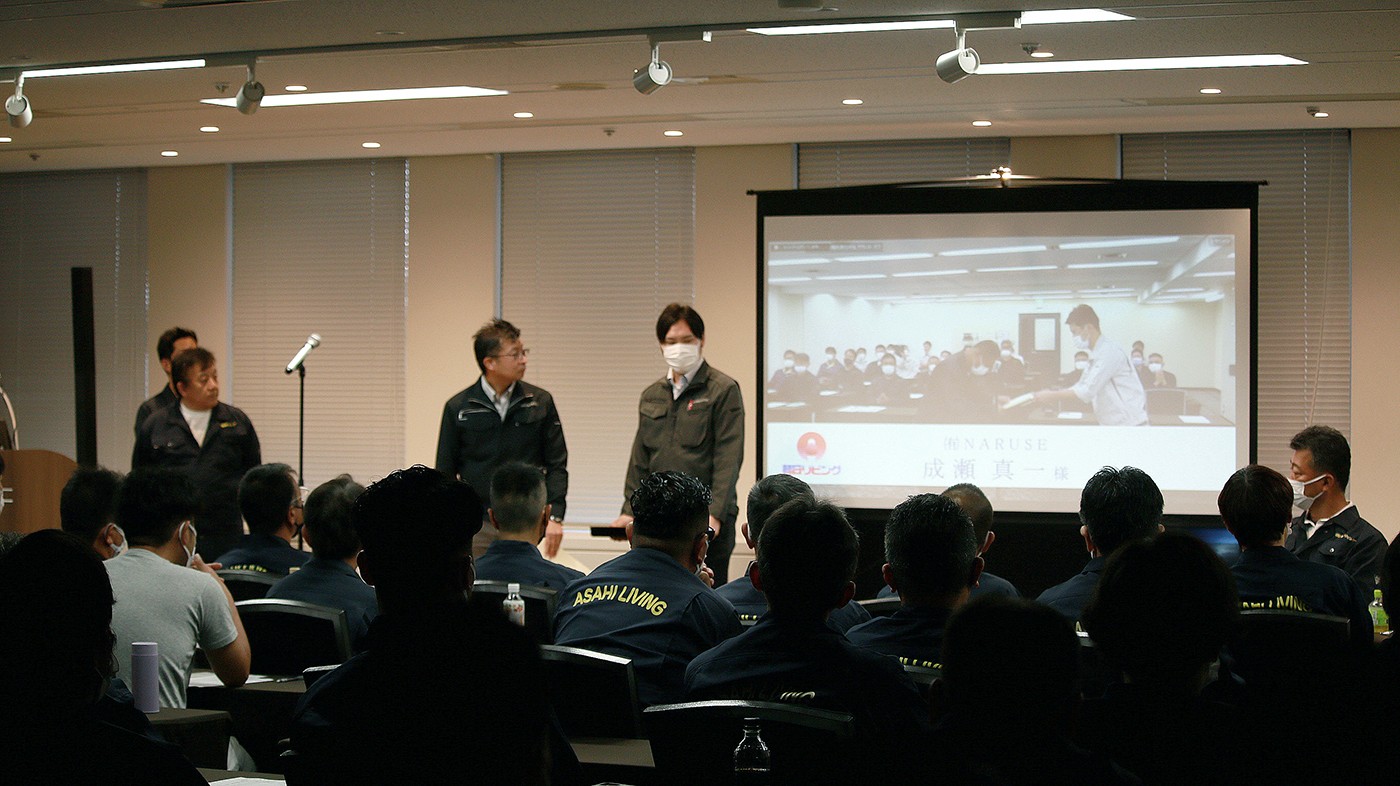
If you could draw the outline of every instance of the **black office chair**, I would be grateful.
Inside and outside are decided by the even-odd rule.
[[[1342,665],[1353,653],[1349,619],[1343,617],[1287,610],[1249,609],[1241,612],[1239,633],[1229,648],[1235,672],[1243,678],[1251,690],[1290,691],[1302,685],[1317,684],[1319,674],[1343,671]]]
[[[323,677],[329,674],[339,667],[339,664],[329,664],[309,667],[303,670],[302,674],[304,686],[309,689],[318,681]]]
[[[910,664],[906,664],[902,667],[918,689],[921,697],[927,699],[934,682],[942,678],[942,671],[941,666],[927,667]]]
[[[733,751],[744,735],[744,719],[758,718],[761,736],[769,750],[773,784],[797,783],[846,783],[869,782],[858,776],[863,767],[851,714],[782,703],[733,700],[721,700],[652,706],[643,715],[657,773],[669,784],[706,784],[729,783],[733,780]]]
[[[553,644],[553,619],[557,603],[557,590],[539,586],[520,584],[520,595],[525,604],[525,628],[539,644]],[[508,582],[489,580],[477,580],[473,586],[473,597],[477,603],[493,603],[498,607],[508,594]]]
[[[308,667],[344,663],[352,654],[345,611],[298,601],[277,599],[260,599],[237,602],[236,606],[248,638],[252,656],[251,672],[258,674],[300,676]]]
[[[642,738],[642,724],[635,677],[631,660],[585,649],[558,645],[542,645],[541,650],[552,704],[565,733],[570,738]]]
[[[283,576],[276,574],[244,569],[221,569],[216,572],[224,581],[235,601],[253,600],[265,598],[270,588],[280,580]]]
[[[898,595],[887,597],[856,601],[873,617],[879,617],[891,615],[901,607],[901,600]]]

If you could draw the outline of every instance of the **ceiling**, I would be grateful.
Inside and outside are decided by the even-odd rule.
[[[1036,43],[1057,55],[1052,61],[1160,56],[1278,53],[1308,61],[1301,66],[1088,74],[980,75],[947,85],[934,74],[935,57],[955,46],[952,30],[775,37],[744,32],[752,24],[913,17],[988,10],[987,3],[829,0],[839,11],[780,9],[778,0],[635,1],[607,0],[226,0],[7,0],[0,4],[0,72],[71,64],[198,56],[214,63],[202,69],[28,79],[24,88],[36,111],[28,129],[0,128],[0,172],[252,161],[667,146],[695,146],[936,137],[1056,135],[1238,129],[1400,127],[1400,2],[1172,2],[1153,0],[1099,6],[1134,17],[1133,21],[1026,26],[1019,30],[972,31],[967,39],[986,63],[1030,62],[1023,44]],[[198,100],[232,95],[245,78],[245,60],[259,54],[257,75],[272,96],[297,83],[314,92],[464,84],[510,91],[504,96],[313,107],[264,107],[251,117]],[[648,32],[694,36],[713,29],[713,39],[663,43],[661,53],[677,74],[676,82],[647,96],[632,89],[631,74],[649,58]],[[1017,3],[1020,11],[1089,6],[1069,1]],[[1323,108],[1331,117],[1315,120],[1305,108]],[[1201,87],[1220,87],[1220,95],[1201,95]]]

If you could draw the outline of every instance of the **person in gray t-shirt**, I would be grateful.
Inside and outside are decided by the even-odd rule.
[[[131,643],[157,642],[159,657],[159,694],[162,707],[183,708],[195,647],[203,648],[213,669],[225,686],[238,687],[246,681],[250,667],[250,648],[232,597],[217,574],[195,554],[197,533],[189,518],[197,507],[193,483],[180,473],[168,469],[138,468],[128,475],[119,496],[116,517],[130,544],[129,552],[105,562],[115,599],[112,622],[119,676],[131,684]]]

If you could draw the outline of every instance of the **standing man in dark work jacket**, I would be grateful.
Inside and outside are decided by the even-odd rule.
[[[474,353],[482,374],[478,382],[449,399],[445,405],[439,435],[435,466],[440,471],[469,483],[482,501],[490,498],[491,477],[499,466],[516,460],[543,470],[551,513],[543,545],[544,556],[556,556],[562,539],[568,481],[566,445],[561,421],[550,393],[523,381],[530,351],[520,343],[520,330],[505,320],[493,319],[474,334]],[[480,558],[494,539],[494,529],[484,526],[473,541],[473,555]]]
[[[259,440],[250,419],[242,410],[219,401],[219,387],[215,358],[208,350],[196,347],[175,355],[171,370],[180,402],[147,416],[138,430],[131,467],[154,466],[176,468],[189,476],[198,490],[201,512],[194,518],[201,553],[213,559],[235,546],[243,530],[237,496],[240,482],[246,471],[262,463]]]
[[[198,346],[198,340],[194,331],[179,327],[174,327],[164,332],[157,341],[158,360],[167,377],[167,385],[158,393],[141,404],[137,413],[134,428],[138,435],[143,421],[156,411],[175,404],[178,399],[172,375],[173,355]]]
[[[1387,544],[1385,539],[1377,529],[1359,516],[1357,509],[1346,496],[1352,454],[1345,437],[1335,429],[1325,426],[1311,426],[1298,433],[1289,444],[1293,451],[1290,470],[1295,507],[1304,512],[1294,520],[1285,547],[1304,560],[1338,567],[1353,578],[1367,598],[1371,597],[1380,573]]]
[[[709,567],[714,571],[716,585],[728,581],[728,564],[735,542],[734,527],[738,513],[736,485],[743,457],[744,413],[741,391],[736,380],[709,366],[702,356],[705,329],[702,317],[691,306],[673,303],[664,308],[656,323],[656,333],[669,373],[643,390],[639,403],[639,421],[627,470],[622,513],[613,525],[622,528],[632,521],[631,497],[643,478],[654,472],[675,471],[691,475],[710,488],[709,526],[717,532],[709,551]]]

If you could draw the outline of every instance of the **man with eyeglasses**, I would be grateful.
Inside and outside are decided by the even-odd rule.
[[[496,469],[509,462],[519,462],[539,468],[544,474],[551,515],[541,547],[545,557],[554,558],[562,540],[568,478],[566,445],[560,417],[549,391],[522,381],[527,367],[529,351],[520,341],[520,330],[507,321],[493,318],[473,335],[475,357],[481,373],[478,382],[449,399],[444,407],[437,448],[435,466],[439,471],[470,484],[480,500],[490,499],[490,481]],[[495,539],[493,527],[483,527],[473,541],[473,555],[480,558]]]
[[[245,474],[239,486],[238,499],[241,512],[249,530],[234,548],[218,558],[225,569],[239,569],[279,575],[284,575],[302,567],[312,555],[293,546],[292,541],[300,532],[303,522],[303,498],[292,468],[286,464],[272,463],[254,467]]]

